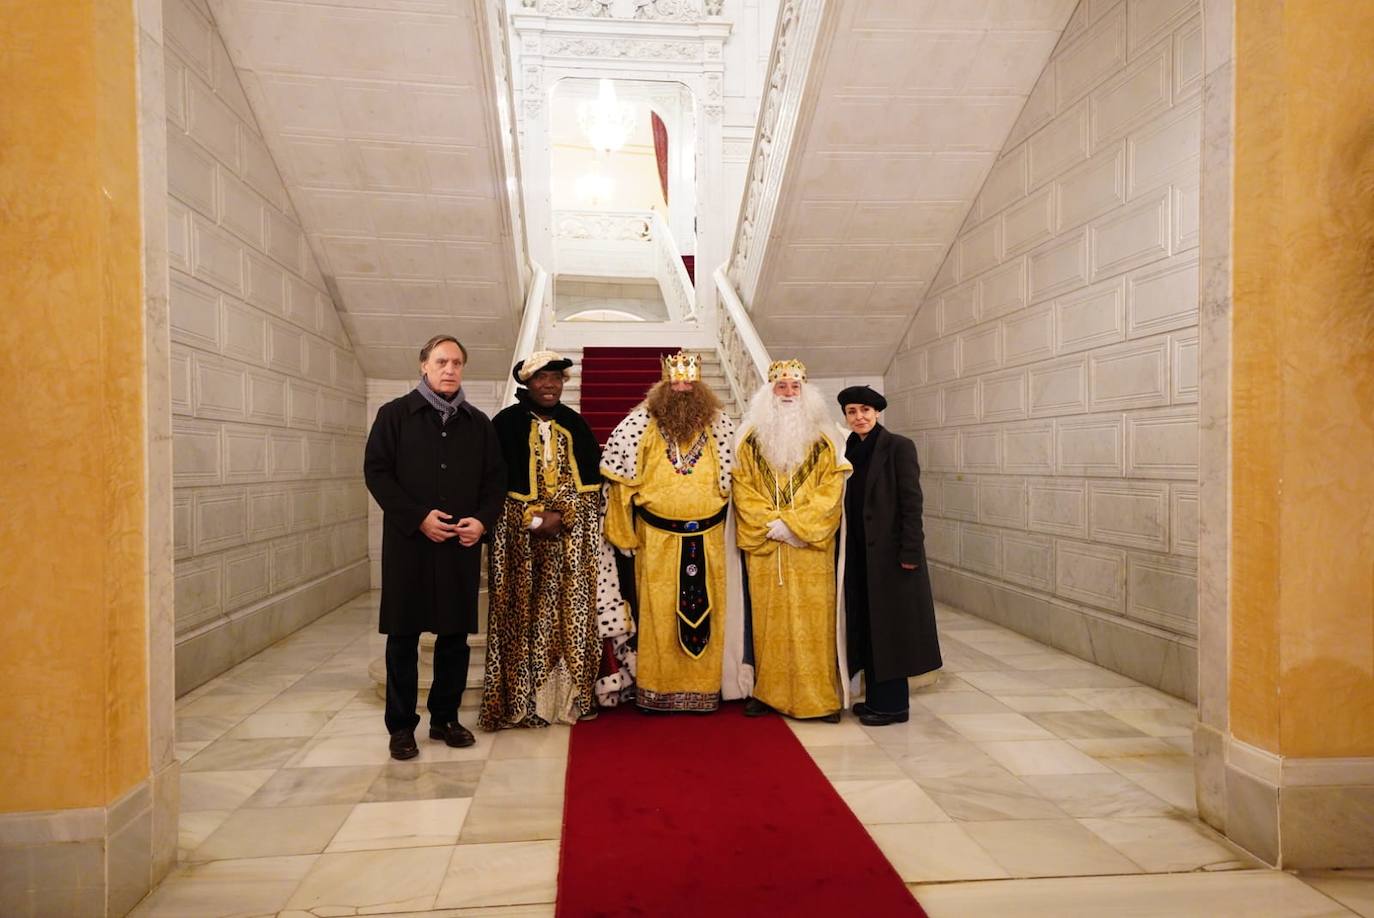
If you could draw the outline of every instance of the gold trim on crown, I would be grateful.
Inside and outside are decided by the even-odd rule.
[[[797,359],[774,361],[769,367],[767,377],[769,384],[782,379],[788,379],[803,382],[807,381],[807,371],[805,365]]]
[[[663,379],[670,382],[700,382],[701,374],[700,355],[682,352],[662,357],[662,371]]]

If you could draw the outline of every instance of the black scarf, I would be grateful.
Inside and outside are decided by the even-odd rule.
[[[602,480],[599,470],[601,450],[590,428],[580,414],[560,402],[551,408],[536,405],[526,389],[521,387],[517,392],[517,404],[505,408],[492,419],[497,432],[507,469],[507,492],[514,496],[527,495],[531,493],[530,470],[530,432],[536,411],[570,432],[573,440],[572,460],[578,477],[584,485],[599,484]]]
[[[870,465],[882,429],[882,425],[875,425],[866,438],[860,438],[857,433],[851,433],[846,441],[845,456],[854,469],[846,486],[845,505],[850,550],[864,544],[864,497]]]

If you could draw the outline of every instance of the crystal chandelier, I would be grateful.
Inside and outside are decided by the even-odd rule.
[[[636,119],[634,107],[631,103],[618,101],[611,80],[603,78],[599,82],[599,91],[596,100],[580,102],[578,108],[579,125],[590,145],[600,153],[614,152],[624,146],[634,128]]]

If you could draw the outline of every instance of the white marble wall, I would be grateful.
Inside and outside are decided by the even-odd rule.
[[[164,0],[167,144],[174,503],[175,585],[178,690],[184,692],[367,587],[366,497],[360,476],[365,414],[364,378],[213,20],[202,0]]]
[[[1203,35],[1198,0],[1081,2],[1022,113],[888,372],[889,427],[914,436],[922,459],[928,553],[935,565],[991,589],[1002,623],[1029,630],[1028,620],[1046,605],[1073,614],[1099,638],[1087,641],[1085,656],[1130,658],[1126,643],[1137,637],[1173,661],[1168,676],[1136,668],[1130,675],[1188,697],[1196,697],[1198,494],[1198,217]],[[936,575],[937,591],[955,581]]]

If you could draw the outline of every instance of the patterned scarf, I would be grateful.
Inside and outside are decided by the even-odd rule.
[[[446,425],[466,399],[461,386],[450,401],[434,391],[422,374],[416,389],[440,414],[442,424]]]

